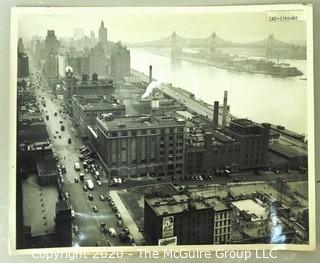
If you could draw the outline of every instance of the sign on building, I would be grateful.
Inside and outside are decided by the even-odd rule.
[[[177,245],[177,236],[173,236],[175,237],[163,238],[158,240],[158,245],[161,246],[176,245]]]
[[[164,238],[168,237],[172,237],[174,232],[174,217],[172,216],[166,216],[168,217],[163,217],[162,233],[162,237]]]

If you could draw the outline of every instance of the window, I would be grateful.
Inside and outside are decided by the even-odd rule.
[[[174,128],[170,128],[170,133],[174,133]]]
[[[177,131],[179,132],[183,132],[185,130],[182,128],[178,128]]]
[[[136,136],[137,135],[137,131],[133,131],[131,132],[132,136]]]
[[[127,136],[127,131],[122,131],[121,134],[121,136]]]
[[[111,135],[113,137],[117,137],[117,132],[112,132]]]
[[[126,146],[122,146],[121,149],[123,151],[127,150],[126,149]]]
[[[143,129],[142,131],[141,129],[141,134],[144,135],[148,134],[147,133],[147,130]]]

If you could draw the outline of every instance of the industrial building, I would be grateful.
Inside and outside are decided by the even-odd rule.
[[[115,118],[112,114],[106,114],[97,119],[96,131],[94,133],[96,149],[108,172],[112,176],[133,177],[150,175],[151,176],[180,176],[183,174],[184,156],[184,134],[185,120],[166,116],[131,116],[119,118]]]
[[[126,113],[126,106],[121,103],[112,95],[108,94],[109,95],[103,95],[99,96],[95,95],[74,95],[72,98],[72,107],[73,117],[72,119],[80,134],[80,137],[85,138],[88,134],[88,130],[87,126],[94,126],[96,122],[97,117],[104,113],[111,113],[115,116],[120,116],[124,117]]]

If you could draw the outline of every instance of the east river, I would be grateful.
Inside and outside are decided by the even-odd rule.
[[[307,99],[306,60],[285,60],[280,62],[287,62],[301,70],[306,75],[295,77],[280,78],[268,75],[258,74],[252,74],[241,72],[234,72],[198,63],[193,63],[183,60],[179,62],[172,62],[170,57],[163,56],[150,53],[139,50],[131,50],[131,67],[148,75],[149,65],[153,65],[153,77],[159,81],[183,88],[195,94],[196,97],[211,104],[216,100],[223,102],[223,91],[228,90],[228,102],[232,114],[238,117],[250,119],[257,122],[269,122],[276,125],[281,125],[293,131],[301,133],[307,134]]]

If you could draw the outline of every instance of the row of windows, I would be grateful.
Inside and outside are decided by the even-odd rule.
[[[175,133],[176,130],[179,133],[183,133],[184,131],[184,129],[183,128],[179,128],[175,129],[176,128],[169,128],[171,129],[145,129],[129,131],[114,131],[109,134],[109,137],[111,134],[111,137],[126,136],[135,136],[139,135],[156,134],[170,134]],[[177,137],[179,139],[183,139],[183,135],[182,134],[178,134]],[[161,136],[161,139],[164,140],[164,136]],[[170,139],[173,139],[173,137],[171,134]]]
[[[222,212],[224,213],[219,213],[215,215],[215,220],[224,219],[230,217],[230,213],[228,212]]]
[[[228,220],[221,221],[219,222],[215,222],[215,227],[223,227],[227,225],[230,225],[231,221],[230,219]]]
[[[230,233],[231,229],[231,227],[223,227],[225,228],[215,229],[215,235],[219,235],[223,234]]]

